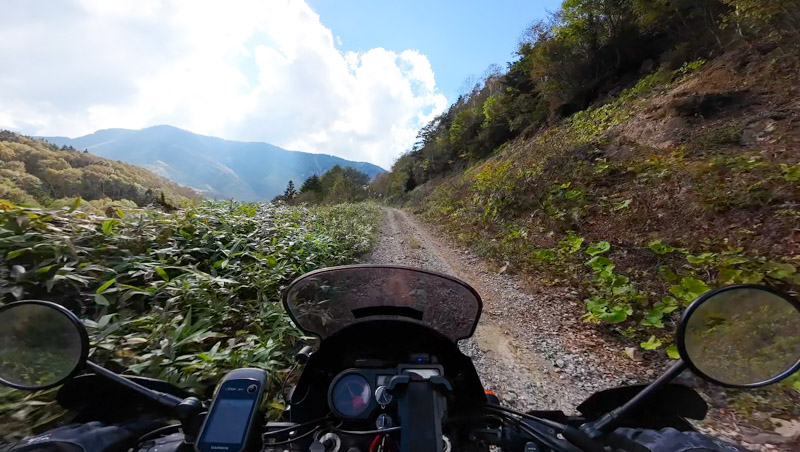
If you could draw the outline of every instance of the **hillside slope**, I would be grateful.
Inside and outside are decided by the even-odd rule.
[[[800,134],[795,127],[800,115],[800,53],[800,3],[796,0],[717,0],[664,2],[567,0],[549,22],[533,24],[522,39],[507,72],[494,72],[420,131],[416,147],[396,161],[391,172],[376,179],[372,189],[387,199],[406,203],[463,242],[497,260],[498,265],[530,276],[534,286],[567,285],[586,300],[582,319],[662,357],[670,354],[671,330],[686,305],[711,287],[739,283],[765,283],[795,293],[800,289],[800,237],[797,226],[800,215]]]
[[[753,283],[770,285],[797,297],[800,292],[800,136],[797,126],[800,115],[800,59],[774,46],[736,46],[713,58],[693,60],[676,68],[652,68],[638,81],[585,109],[500,143],[485,159],[474,158],[477,148],[455,147],[456,159],[437,161],[436,147],[461,138],[463,111],[482,112],[488,122],[492,108],[465,100],[445,128],[437,124],[427,130],[432,144],[403,157],[390,174],[375,182],[373,189],[413,210],[452,238],[494,261],[496,271],[517,273],[530,293],[573,293],[582,304],[562,303],[564,322],[574,325],[576,333],[589,328],[604,333],[607,347],[648,363],[677,358],[672,336],[685,306],[711,288],[732,284]],[[791,439],[763,432],[798,423],[800,398],[800,374],[780,385],[750,392],[730,391],[713,395],[712,427],[725,430],[729,438],[782,445],[780,450],[796,450],[797,432],[787,434]],[[488,130],[476,120],[479,140]]]
[[[33,205],[48,205],[62,203],[73,203],[72,198],[80,197],[96,208],[106,208],[113,202],[125,202],[140,206],[157,203],[167,206],[180,206],[188,199],[200,197],[194,190],[180,186],[143,168],[103,158],[68,147],[59,148],[47,142],[30,138],[6,131],[0,131],[0,199]]]
[[[613,329],[630,335],[629,326],[644,327],[643,338],[666,333],[663,322],[676,320],[680,310],[667,311],[663,304],[685,303],[704,288],[734,283],[769,283],[795,292],[800,286],[800,237],[797,230],[800,200],[800,135],[793,125],[800,117],[799,90],[795,83],[800,72],[797,60],[771,61],[755,53],[738,52],[705,64],[695,71],[656,72],[609,103],[579,113],[534,138],[513,140],[490,158],[458,174],[423,185],[410,193],[410,204],[436,222],[452,227],[458,237],[520,270],[532,271],[552,282],[576,283],[591,302],[585,320],[613,325]],[[621,280],[598,280],[597,273],[610,267]],[[675,287],[684,284],[696,284],[688,293]],[[626,291],[612,290],[607,284],[625,285]],[[604,256],[608,261],[586,262],[594,256]]]
[[[289,180],[298,184],[315,174],[319,175],[336,165],[354,168],[367,174],[372,178],[385,171],[378,166],[361,162],[354,162],[328,155],[290,151],[265,143],[232,141],[196,134],[170,126],[154,126],[142,130],[114,129],[101,130],[89,135],[73,139],[62,137],[42,137],[53,144],[72,146],[106,158],[123,161],[145,167],[156,173],[180,184],[190,186],[203,192],[208,197],[224,199],[233,198],[244,201],[266,201],[283,192]]]

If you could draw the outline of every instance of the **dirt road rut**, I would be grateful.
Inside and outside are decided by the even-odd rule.
[[[566,337],[565,311],[580,302],[570,293],[526,294],[514,277],[488,271],[477,257],[450,244],[404,211],[388,208],[378,244],[365,261],[370,263],[406,265],[428,269],[456,276],[475,287],[482,297],[485,306],[475,336],[458,344],[463,352],[472,357],[485,388],[495,391],[505,404],[520,409],[560,409],[570,413],[586,397],[598,389],[631,382],[630,363],[625,363],[622,357],[597,356],[583,344],[601,341],[590,336]],[[638,374],[647,374],[648,370],[638,368]]]

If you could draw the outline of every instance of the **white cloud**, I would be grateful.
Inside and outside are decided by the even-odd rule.
[[[28,134],[76,136],[111,127],[137,128],[166,123],[196,132],[231,139],[269,142],[289,149],[329,153],[356,160],[369,161],[386,167],[412,144],[418,128],[446,107],[447,101],[436,89],[434,74],[426,57],[415,51],[393,52],[378,47],[362,53],[340,52],[335,46],[341,43],[304,2],[297,0],[248,0],[225,2],[186,0],[113,0],[37,1],[13,0],[5,3],[0,21],[0,127],[16,129]]]

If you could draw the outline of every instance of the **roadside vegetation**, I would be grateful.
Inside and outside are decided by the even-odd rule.
[[[614,1],[598,0],[566,0],[550,21],[533,24],[520,41],[516,58],[505,70],[491,69],[483,80],[420,131],[416,145],[370,185],[378,198],[412,209],[459,242],[492,259],[498,270],[516,272],[532,292],[564,288],[583,301],[581,309],[565,302],[563,315],[584,320],[585,327],[599,329],[616,350],[634,347],[631,359],[660,360],[677,359],[673,335],[684,308],[702,293],[719,286],[744,283],[767,284],[797,297],[800,290],[800,156],[796,154],[800,63],[800,2],[793,0]],[[796,418],[800,389],[800,375],[795,375],[783,386],[745,393],[730,392],[729,407],[739,418],[771,430],[767,414]]]
[[[25,299],[53,300],[70,308],[83,319],[92,339],[91,359],[117,371],[163,379],[208,397],[220,378],[231,369],[252,365],[267,370],[273,396],[282,382],[300,338],[280,305],[280,290],[295,277],[316,268],[349,263],[373,246],[382,212],[376,204],[341,204],[330,207],[303,208],[268,204],[214,203],[206,202],[172,213],[149,209],[119,213],[112,218],[85,213],[77,206],[52,209],[25,207],[2,200],[0,210],[0,295],[4,303]],[[4,388],[0,390],[0,416],[5,440],[13,440],[66,419],[54,399],[56,389],[33,394]],[[282,401],[274,397],[272,409],[278,410]]]
[[[378,176],[370,188],[382,199],[406,204],[450,232],[458,239],[541,285],[568,285],[578,289],[586,304],[580,317],[627,341],[675,358],[671,337],[683,308],[701,293],[719,285],[760,282],[795,292],[800,286],[796,225],[800,193],[798,157],[788,150],[798,138],[790,123],[800,114],[791,102],[800,68],[796,52],[800,4],[792,0],[746,1],[742,0],[668,1],[567,0],[549,22],[533,24],[519,44],[518,57],[504,72],[497,69],[419,132],[417,145],[397,161],[391,172]]]

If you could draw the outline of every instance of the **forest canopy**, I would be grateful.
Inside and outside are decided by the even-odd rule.
[[[462,169],[490,155],[504,144],[516,138],[533,136],[541,129],[590,106],[611,98],[646,74],[679,69],[688,62],[712,56],[737,43],[788,53],[800,36],[800,0],[564,0],[561,9],[547,20],[534,23],[525,31],[518,45],[515,59],[504,72],[498,68],[490,69],[471,91],[459,97],[449,108],[419,131],[416,144],[394,164],[392,171],[378,176],[372,186],[378,194],[395,198],[430,180]]]
[[[321,175],[313,175],[304,181],[300,187],[299,191],[295,189],[293,181],[290,181],[283,195],[276,198],[275,200],[293,204],[303,203],[318,204],[335,204],[349,202],[359,202],[365,200],[369,197],[368,185],[371,178],[366,174],[353,168],[336,165]]]

